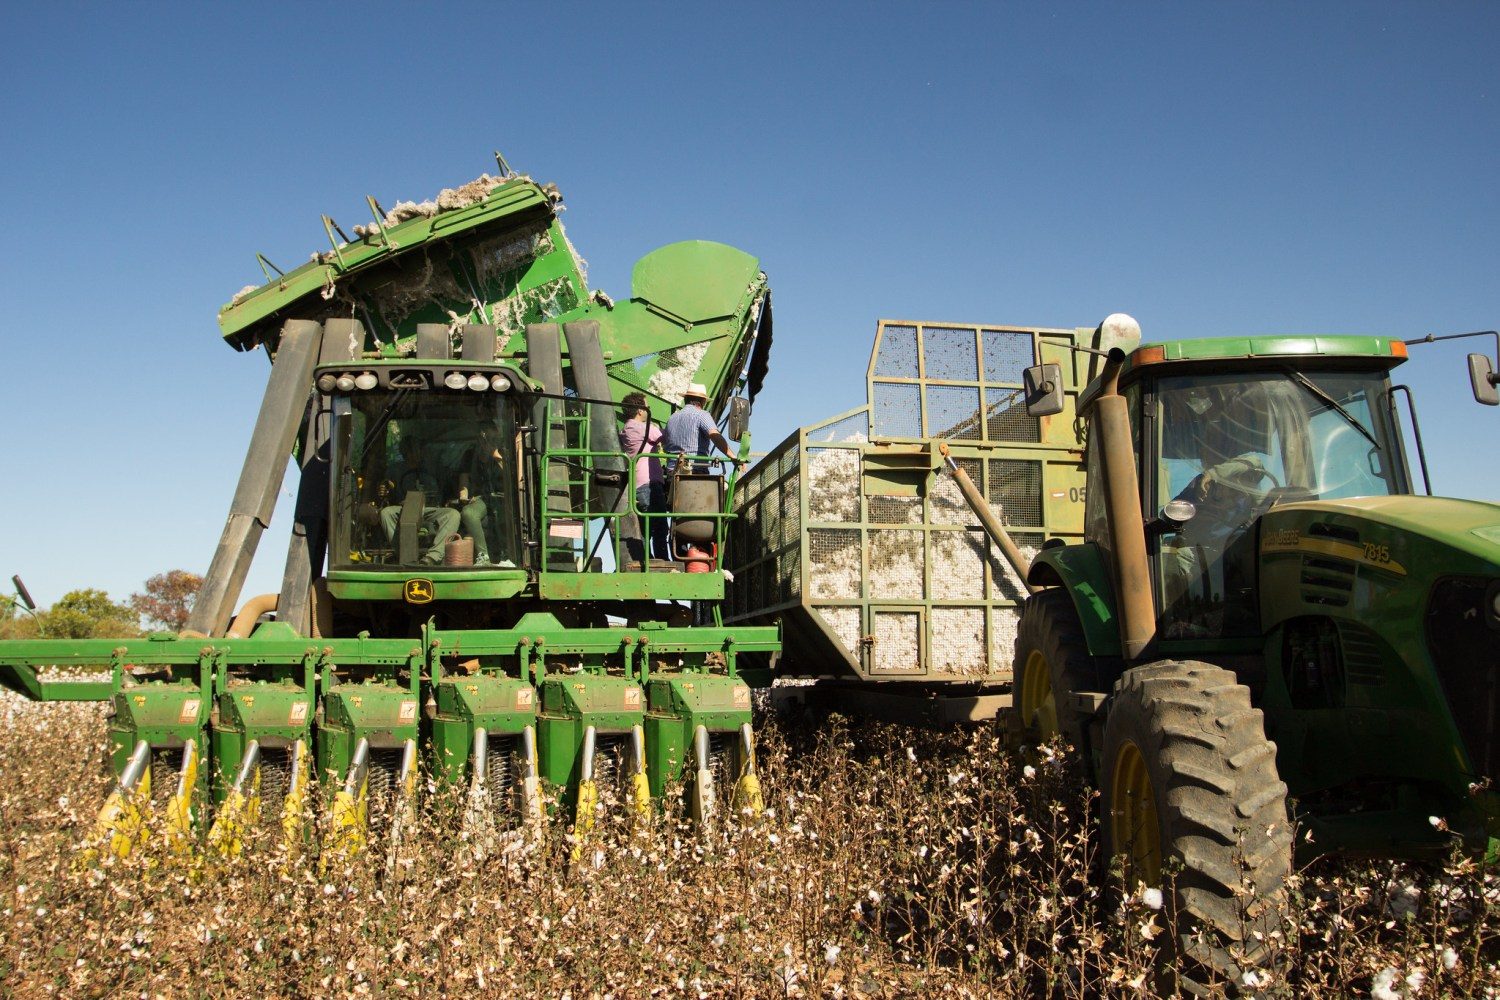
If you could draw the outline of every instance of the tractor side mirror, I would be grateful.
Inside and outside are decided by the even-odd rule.
[[[1493,406],[1500,404],[1500,377],[1495,374],[1488,356],[1480,353],[1468,354],[1468,362],[1474,398],[1481,404]]]
[[[1023,382],[1027,414],[1033,417],[1049,416],[1062,412],[1064,405],[1064,398],[1061,368],[1059,364],[1051,363],[1026,368],[1023,373]]]
[[[728,440],[738,442],[749,429],[749,421],[751,413],[751,401],[744,397],[733,397],[730,401],[725,435]]]

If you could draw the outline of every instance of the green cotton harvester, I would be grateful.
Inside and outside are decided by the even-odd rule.
[[[618,437],[624,396],[643,392],[651,422],[665,421],[691,383],[702,383],[728,438],[748,454],[748,408],[767,370],[771,333],[770,289],[755,257],[716,242],[679,242],[651,252],[635,265],[628,301],[588,289],[584,267],[560,225],[558,190],[515,174],[498,158],[501,173],[388,212],[369,198],[373,219],[350,235],[325,216],[330,248],[284,274],[261,257],[269,281],[236,295],[218,317],[227,344],[271,359],[270,378],[220,542],[185,630],[137,639],[0,642],[0,683],[36,700],[110,699],[110,751],[118,782],[99,819],[94,850],[237,853],[269,835],[297,847],[349,854],[397,842],[429,777],[469,797],[465,820],[498,829],[534,829],[550,811],[586,829],[604,802],[646,816],[668,789],[683,788],[691,816],[707,822],[717,808],[758,809],[749,686],[737,658],[779,648],[777,626],[722,625],[722,553],[733,467],[704,461],[681,461],[670,530],[693,545],[691,562],[644,558],[630,544],[666,514],[638,510],[630,464]],[[292,458],[301,471],[280,593],[240,600],[247,572]]]

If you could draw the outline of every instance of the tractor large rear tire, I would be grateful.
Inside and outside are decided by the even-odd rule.
[[[1250,693],[1230,671],[1196,661],[1163,661],[1128,670],[1116,683],[1104,731],[1100,806],[1107,858],[1122,857],[1128,891],[1140,883],[1163,888],[1176,968],[1166,970],[1175,987],[1191,994],[1209,992],[1215,985],[1235,996],[1245,990],[1245,972],[1270,967],[1277,954],[1272,932],[1281,929],[1285,907],[1285,880],[1291,870],[1292,836],[1286,805],[1286,787],[1277,774],[1274,745],[1265,736],[1262,713],[1251,706]]]
[[[1074,692],[1105,690],[1098,663],[1089,655],[1079,619],[1069,594],[1060,587],[1035,592],[1021,608],[1013,665],[1013,701],[1024,738],[1045,741],[1061,736],[1082,752],[1088,717],[1074,704]]]

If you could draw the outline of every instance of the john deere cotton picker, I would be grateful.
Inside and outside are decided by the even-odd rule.
[[[421,768],[469,796],[469,819],[499,827],[530,827],[551,808],[587,827],[607,784],[618,786],[616,800],[641,813],[680,781],[694,818],[707,819],[717,800],[757,809],[748,680],[737,668],[738,653],[775,651],[778,628],[721,624],[727,467],[691,457],[678,464],[671,521],[674,553],[692,551],[691,560],[632,558],[625,541],[646,535],[655,514],[638,510],[629,462],[617,438],[623,396],[643,392],[652,421],[664,421],[693,381],[707,386],[710,413],[728,416],[726,436],[748,454],[747,414],[767,368],[772,323],[768,285],[756,259],[724,244],[682,241],[651,252],[634,266],[631,298],[618,302],[587,287],[585,271],[558,221],[559,192],[512,173],[501,159],[501,171],[422,204],[401,203],[389,213],[369,198],[373,219],[350,236],[325,216],[330,248],[288,273],[261,259],[269,281],[239,294],[218,316],[225,341],[242,352],[265,348],[272,371],[225,527],[186,630],[139,639],[0,642],[0,683],[37,700],[110,699],[110,745],[118,785],[99,820],[99,840],[119,855],[138,849],[242,851],[252,825],[293,842],[351,853],[398,836],[413,813]],[[301,471],[281,591],[238,604],[259,535],[269,523],[289,455]],[[67,674],[88,664],[109,672]]]

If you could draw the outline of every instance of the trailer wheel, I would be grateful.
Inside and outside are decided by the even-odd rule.
[[[1230,672],[1198,661],[1165,661],[1128,670],[1116,684],[1104,730],[1100,804],[1107,857],[1121,857],[1129,891],[1139,883],[1165,889],[1163,874],[1171,882],[1166,902],[1175,968],[1164,967],[1178,989],[1194,994],[1219,986],[1234,991],[1244,986],[1244,972],[1266,968],[1276,957],[1272,932],[1281,928],[1285,902],[1285,880],[1291,870],[1292,836],[1286,808],[1286,787],[1277,774],[1274,745],[1265,737],[1262,713],[1251,705],[1249,690]]]
[[[1033,594],[1023,605],[1016,638],[1013,668],[1013,702],[1019,714],[1022,731],[1030,737],[1043,741],[1061,736],[1082,750],[1087,719],[1070,698],[1075,691],[1104,691],[1099,663],[1089,655],[1078,616],[1066,591],[1058,587]]]

